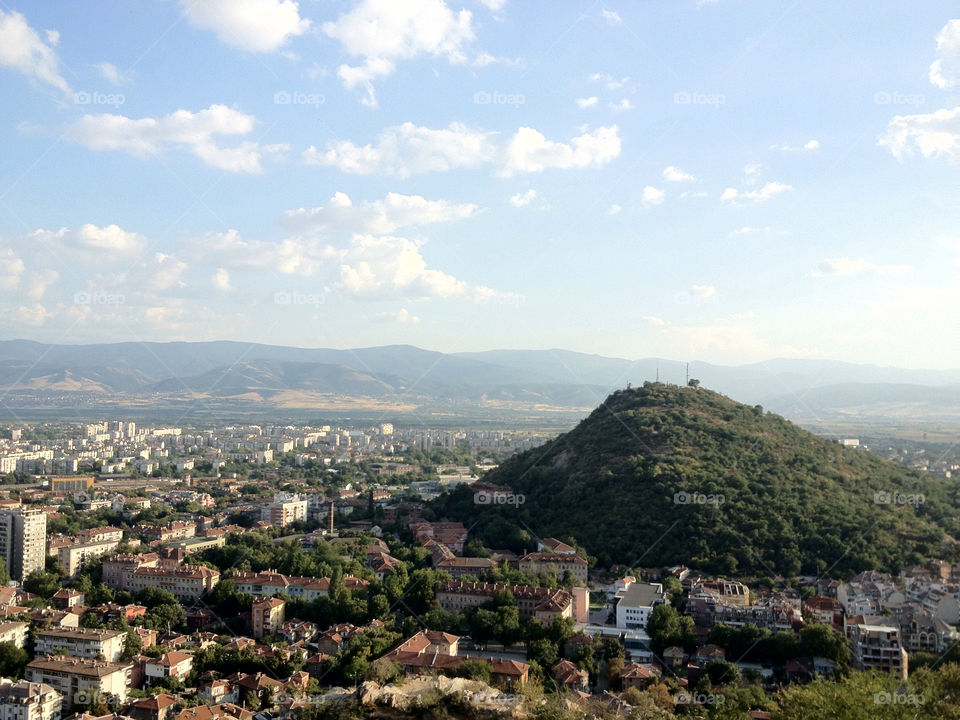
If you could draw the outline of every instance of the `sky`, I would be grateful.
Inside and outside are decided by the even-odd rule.
[[[960,24],[954,2],[683,0],[620,3],[499,0],[94,0],[82,3],[4,0],[0,16],[0,336],[54,343],[215,340],[342,348],[403,343],[447,352],[510,348],[561,348],[628,358],[655,357],[737,364],[777,357],[823,358],[906,367],[955,368],[960,366]]]

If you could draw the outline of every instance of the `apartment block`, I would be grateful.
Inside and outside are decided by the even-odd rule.
[[[62,698],[60,693],[49,684],[30,682],[26,680],[16,682],[2,677],[0,681],[0,720],[59,720],[61,713]]]
[[[17,507],[0,512],[0,557],[4,560],[12,578],[21,581],[34,570],[44,568],[46,555],[46,514],[41,510],[24,507]]]
[[[126,633],[118,630],[105,630],[82,628],[73,629],[54,629],[39,631],[36,635],[35,653],[40,654],[66,653],[70,656],[95,659],[101,657],[109,662],[118,662],[122,656]]]
[[[87,704],[91,699],[105,695],[117,698],[121,703],[126,702],[131,670],[131,663],[116,663],[69,656],[40,656],[27,664],[24,676],[26,680],[35,683],[44,683],[51,686],[63,696],[64,707],[76,704]]]

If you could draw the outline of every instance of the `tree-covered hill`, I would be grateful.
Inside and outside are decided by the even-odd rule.
[[[702,388],[645,383],[643,387],[616,391],[576,427],[547,445],[519,454],[485,477],[485,481],[513,488],[523,503],[481,505],[465,487],[436,501],[435,512],[464,519],[490,547],[521,546],[536,536],[574,538],[603,565],[664,566],[680,563],[720,573],[746,575],[843,574],[868,569],[891,570],[932,557],[956,556],[958,482],[912,472],[860,449],[852,449],[809,433],[778,416]]]

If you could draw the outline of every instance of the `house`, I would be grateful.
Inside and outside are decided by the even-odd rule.
[[[177,716],[175,720],[253,720],[254,713],[231,703],[221,703],[217,705],[200,705],[182,710]]]
[[[455,581],[466,575],[472,576],[476,578],[484,578],[490,571],[496,567],[496,563],[490,558],[456,557],[439,560],[433,566],[438,570],[444,570],[450,573]]]
[[[619,672],[619,677],[624,689],[632,687],[642,690],[659,680],[660,676],[660,672],[651,665],[631,662],[624,665]]]
[[[664,649],[662,656],[665,663],[671,667],[675,668],[683,664],[686,655],[682,648],[675,646],[671,646]]]
[[[662,584],[646,583],[630,583],[616,604],[616,624],[618,628],[631,629],[636,628],[645,629],[653,608],[657,605],[665,603],[666,599]]]
[[[171,651],[158,658],[152,658],[146,663],[145,670],[146,683],[150,684],[165,677],[185,678],[192,668],[192,655],[178,651]]]
[[[126,711],[126,715],[135,720],[166,720],[167,716],[171,714],[171,708],[177,703],[178,698],[172,695],[163,693],[152,697],[144,698],[134,701]]]
[[[65,610],[77,606],[83,606],[85,601],[84,593],[70,588],[62,588],[52,596],[52,600],[54,607]]]
[[[255,598],[252,605],[251,622],[254,638],[259,638],[276,633],[283,624],[285,617],[285,601],[275,597],[268,598]]]
[[[539,552],[546,552],[566,554],[572,555],[576,554],[576,549],[573,547],[555,538],[546,538],[538,542],[537,548]]]
[[[16,682],[2,677],[0,681],[0,720],[59,720],[61,713],[62,698],[60,693],[49,684],[30,682],[26,680]]]
[[[721,647],[712,644],[708,644],[698,648],[695,654],[695,664],[701,667],[704,667],[714,661],[722,661],[726,659],[725,650]]]
[[[818,595],[810,598],[803,603],[803,614],[805,618],[817,623],[829,625],[841,630],[843,623],[843,611],[842,607],[837,599],[823,595]]]
[[[579,669],[573,662],[564,659],[556,663],[552,670],[557,687],[576,691],[585,692],[589,691],[589,675],[587,671]]]
[[[524,555],[518,562],[519,570],[530,577],[534,577],[541,573],[548,574],[555,573],[561,580],[567,572],[582,586],[587,586],[588,563],[586,559],[577,554],[572,554],[548,552],[537,552]]]

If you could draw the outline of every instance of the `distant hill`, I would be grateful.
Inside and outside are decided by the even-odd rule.
[[[814,435],[761,408],[741,404],[710,390],[649,383],[639,388],[616,391],[575,428],[543,446],[516,456],[485,476],[484,481],[511,487],[525,502],[492,507],[476,503],[468,487],[437,500],[435,513],[462,519],[492,547],[529,547],[532,536],[573,538],[603,563],[661,567],[680,563],[720,573],[749,575],[840,574],[875,568],[891,570],[930,557],[956,554],[958,482],[917,474],[862,450],[849,449]]]
[[[43,407],[53,412],[70,407],[89,414],[109,416],[134,405],[142,410],[174,408],[179,417],[186,403],[194,403],[191,414],[267,413],[351,408],[384,411],[397,407],[424,416],[544,419],[565,427],[584,416],[613,389],[654,379],[683,384],[688,370],[686,362],[653,358],[631,360],[560,350],[496,350],[472,353],[442,353],[405,345],[348,349],[300,348],[226,341],[71,345],[50,345],[24,340],[0,341],[0,388],[8,408],[29,414]],[[872,421],[893,416],[900,420],[960,420],[960,403],[955,402],[960,384],[960,371],[907,370],[827,361],[782,359],[741,366],[723,366],[689,362],[689,375],[727,394],[799,419]]]

